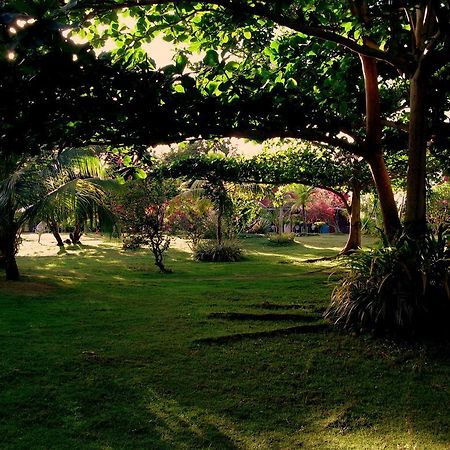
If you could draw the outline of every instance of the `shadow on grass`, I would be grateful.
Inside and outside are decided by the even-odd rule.
[[[247,333],[238,333],[222,336],[201,338],[193,341],[193,344],[223,344],[240,341],[246,339],[255,339],[268,338],[291,335],[292,334],[321,333],[331,328],[329,324],[320,323],[318,324],[313,324],[303,325],[266,331]]]
[[[449,441],[450,367],[448,342],[432,342],[403,345],[393,342],[343,334],[320,322],[282,328],[283,324],[271,324],[272,314],[244,312],[237,319],[233,310],[301,310],[299,315],[319,315],[329,294],[324,273],[304,276],[306,269],[299,265],[279,265],[279,258],[251,256],[250,260],[229,265],[218,263],[202,264],[187,260],[187,253],[172,248],[166,263],[176,271],[169,279],[158,274],[148,250],[128,255],[116,248],[85,249],[69,257],[35,257],[19,258],[29,276],[12,294],[2,295],[2,364],[0,404],[0,446],[7,448],[150,448],[154,449],[203,448],[330,448],[421,448],[446,449]],[[52,289],[39,293],[45,301],[35,302],[23,301],[24,291],[39,291],[33,282],[46,283],[47,277]],[[213,308],[229,315],[204,320]],[[281,313],[289,322],[290,313]]]

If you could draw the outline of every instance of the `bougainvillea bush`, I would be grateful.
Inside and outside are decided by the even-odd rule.
[[[335,224],[336,210],[344,208],[344,205],[341,199],[334,193],[321,189],[315,189],[311,195],[307,207],[306,215],[307,217],[307,221],[311,223],[322,222],[330,224]]]
[[[199,243],[203,239],[214,232],[214,226],[213,208],[211,202],[207,199],[196,198],[194,195],[178,195],[170,201],[167,212],[166,221],[166,225],[171,234],[180,235],[186,238],[192,251]]]

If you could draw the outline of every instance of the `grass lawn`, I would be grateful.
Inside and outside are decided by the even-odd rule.
[[[402,343],[341,333],[324,324],[320,317],[329,300],[334,262],[303,263],[303,259],[334,254],[346,240],[341,236],[304,237],[291,247],[272,247],[262,237],[243,240],[247,258],[239,263],[195,263],[180,242],[170,251],[166,264],[176,272],[170,276],[158,274],[147,251],[124,253],[117,244],[86,238],[84,247],[59,254],[46,234],[42,245],[35,244],[35,235],[27,235],[19,261],[24,280],[17,283],[0,281],[0,449],[369,449],[450,449],[450,344],[441,342]]]

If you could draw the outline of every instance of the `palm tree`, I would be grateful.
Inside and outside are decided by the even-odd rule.
[[[108,167],[91,149],[68,149],[63,152],[46,167],[43,179],[43,186],[45,193],[33,207],[38,211],[37,215],[47,221],[49,227],[57,241],[58,245],[64,245],[58,231],[58,223],[72,219],[74,223],[74,231],[69,235],[73,244],[78,244],[83,233],[83,225],[90,220],[92,225],[97,219],[104,225],[113,226],[114,218],[108,207],[107,192],[118,187],[117,183],[109,178]]]
[[[22,155],[4,154],[0,160],[0,268],[4,269],[8,280],[16,280],[20,277],[15,257],[20,243],[20,231],[27,219],[23,212],[31,198],[35,199],[36,190],[33,188],[36,180],[33,174],[33,168],[32,161],[28,158]]]
[[[75,223],[80,224],[95,211],[98,215],[102,215],[111,219],[112,215],[106,206],[106,193],[108,188],[115,183],[107,179],[106,167],[92,149],[67,149],[56,155],[47,155],[39,157],[19,157],[15,156],[5,157],[0,164],[0,267],[4,269],[8,280],[18,280],[19,272],[15,257],[20,241],[21,228],[27,222],[33,219],[46,219],[60,246],[62,241],[57,230],[57,222],[71,216],[75,219]]]
[[[208,198],[214,206],[216,211],[216,240],[218,245],[221,245],[223,240],[223,217],[229,208],[230,202],[226,184],[223,180],[212,177],[205,179],[199,179],[189,180],[181,185],[181,195],[189,195],[195,198]]]
[[[293,213],[301,212],[303,220],[303,232],[307,232],[306,225],[306,207],[314,190],[314,187],[308,186],[301,184],[290,184],[281,187],[276,193],[274,203],[279,209],[279,233],[283,233],[284,215],[284,209],[287,205],[289,208],[289,212],[290,218]]]

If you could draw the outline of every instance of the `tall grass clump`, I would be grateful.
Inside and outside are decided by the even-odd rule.
[[[292,245],[295,243],[295,233],[289,232],[279,234],[277,233],[272,233],[268,234],[268,238],[269,244],[281,246],[285,246]]]
[[[436,235],[429,231],[421,241],[414,241],[404,234],[395,245],[381,247],[367,251],[359,251],[347,258],[348,273],[332,293],[332,300],[325,316],[335,324],[346,329],[361,331],[367,330],[379,333],[391,333],[409,335],[430,331],[447,331],[450,314],[450,251],[449,247],[450,227],[440,227]]]
[[[222,262],[233,262],[241,260],[243,256],[242,251],[237,242],[233,241],[225,241],[219,244],[215,241],[201,241],[194,249],[194,259],[199,261]]]

